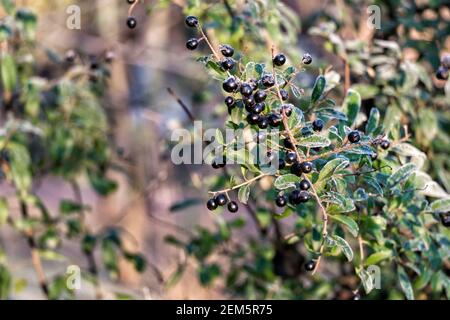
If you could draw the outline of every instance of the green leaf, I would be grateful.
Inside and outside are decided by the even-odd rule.
[[[392,188],[408,178],[416,169],[416,165],[409,163],[401,167],[388,178],[387,183],[387,188]]]
[[[317,77],[314,85],[311,97],[311,103],[313,104],[317,102],[321,97],[324,91],[326,84],[326,80],[324,76],[321,75]]]
[[[446,199],[443,199],[437,200],[431,203],[429,207],[429,210],[437,213],[446,212],[450,211],[450,198]]]
[[[330,145],[331,141],[327,138],[323,136],[317,135],[311,135],[306,137],[298,139],[297,141],[300,146],[311,148],[325,147]]]
[[[14,2],[11,0],[1,0],[2,7],[4,8],[6,13],[9,15],[10,15],[14,12],[15,6]]]
[[[202,201],[202,200],[198,198],[191,198],[189,199],[185,199],[174,204],[169,208],[170,212],[174,212],[183,210],[189,207],[197,205],[203,202]]]
[[[238,194],[238,198],[241,203],[246,204],[247,204],[249,198],[250,192],[250,185],[248,184],[239,188]]]
[[[292,113],[288,120],[288,125],[290,129],[292,129],[298,126],[300,126],[303,120],[303,112],[298,108],[290,104],[290,105],[292,109]]]
[[[369,119],[368,120],[365,129],[366,134],[369,134],[375,131],[375,129],[379,126],[380,114],[379,110],[376,108],[372,108],[370,111]]]
[[[342,194],[335,192],[328,192],[320,197],[323,202],[331,203],[330,204],[327,209],[327,212],[331,214],[343,213],[348,212],[355,210],[354,200]]]
[[[335,172],[340,170],[344,168],[349,164],[349,160],[348,159],[343,157],[339,157],[332,160],[328,161],[325,165],[320,171],[318,180],[324,180],[330,178]]]
[[[359,269],[361,270],[357,270],[357,273],[362,282],[363,286],[365,290],[366,294],[368,294],[373,290],[374,286],[374,280],[373,280],[371,275],[368,271],[363,268]]]
[[[374,253],[368,257],[367,258],[365,261],[365,266],[374,265],[380,262],[381,261],[389,258],[392,257],[392,251],[390,250],[384,250]]]
[[[8,54],[1,59],[0,64],[1,74],[3,86],[5,91],[11,94],[15,88],[17,83],[17,69],[16,64],[12,56]]]
[[[414,300],[414,294],[411,282],[407,274],[402,266],[397,266],[397,272],[400,285],[401,288],[405,295],[408,300]]]
[[[276,179],[274,183],[274,187],[279,190],[288,189],[286,188],[295,187],[296,182],[297,183],[300,182],[301,178],[293,174],[286,174],[281,176],[280,176]]]
[[[0,197],[0,226],[6,223],[8,218],[9,212],[9,208],[7,200],[5,197]]]
[[[346,113],[348,120],[347,119],[347,124],[350,128],[351,127],[353,126],[361,107],[361,98],[360,94],[356,91],[349,89],[345,98],[343,105],[343,112]]]
[[[359,228],[357,223],[351,218],[347,216],[341,215],[330,215],[331,218],[336,221],[345,225],[351,234],[355,237],[357,237],[359,232]]]
[[[219,144],[223,145],[225,144],[223,135],[220,129],[218,127],[215,132],[215,141]]]
[[[336,241],[337,244],[341,249],[348,260],[349,262],[352,261],[354,256],[352,248],[350,246],[346,240],[336,235],[334,235],[333,234],[332,239]]]
[[[376,96],[379,92],[378,86],[366,84],[361,83],[359,84],[352,85],[352,89],[356,91],[360,94],[362,99],[370,99]]]

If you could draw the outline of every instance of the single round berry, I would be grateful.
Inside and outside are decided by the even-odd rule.
[[[228,57],[232,57],[234,54],[234,48],[231,46],[227,44],[224,44],[220,46],[219,49],[223,56]]]
[[[291,105],[289,105],[285,104],[287,105],[282,105],[282,110],[281,112],[282,114],[284,110],[285,115],[288,117],[290,117],[292,113],[292,109]]]
[[[198,46],[199,43],[197,39],[196,38],[193,38],[189,39],[186,43],[186,48],[190,50],[195,50]]]
[[[234,213],[238,211],[238,204],[234,201],[232,201],[228,203],[227,207],[230,212]]]
[[[252,93],[253,91],[251,86],[247,83],[243,83],[240,88],[240,93],[245,97],[249,97]]]
[[[286,167],[286,163],[284,159],[280,158],[279,157],[278,169],[281,170],[285,168]]]
[[[258,104],[254,105],[254,112],[256,113],[260,113],[264,111],[266,107],[264,103],[256,103]]]
[[[312,126],[314,131],[319,132],[323,129],[324,125],[323,119],[322,121],[320,118],[313,120]]]
[[[221,65],[224,70],[230,70],[234,68],[235,64],[235,63],[234,59],[230,58],[225,58],[221,61]]]
[[[281,123],[281,119],[279,115],[275,114],[270,114],[268,117],[269,125],[272,127],[279,127]]]
[[[299,194],[298,199],[300,203],[304,203],[308,201],[310,198],[310,194],[306,191],[301,190]]]
[[[283,144],[285,148],[293,150],[294,149],[294,145],[293,144],[289,138],[287,138],[283,140]]]
[[[302,63],[306,65],[308,65],[312,63],[312,58],[310,54],[309,53],[305,53],[302,58]]]
[[[189,27],[193,28],[198,26],[199,22],[197,17],[193,16],[187,16],[185,20],[185,24]]]
[[[127,26],[131,29],[132,29],[136,28],[137,24],[137,20],[133,17],[128,17],[127,22]]]
[[[276,55],[273,59],[273,63],[277,66],[281,66],[285,64],[286,60],[286,56],[284,54],[280,53]]]
[[[301,180],[299,184],[299,188],[304,191],[310,190],[309,189],[311,186],[308,180],[304,179],[302,180]]]
[[[440,66],[436,72],[436,78],[440,80],[447,80],[449,76],[449,69],[445,67],[441,66]]]
[[[251,113],[247,115],[247,122],[252,125],[258,124],[259,120],[260,120],[260,116],[259,114]]]
[[[290,172],[295,175],[300,176],[302,175],[301,164],[302,163],[296,162],[294,163],[293,163],[290,169]]]
[[[370,157],[372,161],[375,161],[378,157],[378,153],[375,152],[371,154]]]
[[[307,161],[306,162],[302,162],[300,165],[301,167],[301,171],[306,174],[310,173],[311,172],[313,168],[313,164],[311,162]]]
[[[231,108],[235,106],[236,102],[234,98],[230,96],[227,96],[224,101],[227,106],[227,107]]]
[[[261,81],[262,85],[267,88],[271,87],[275,85],[275,80],[273,75],[271,74],[266,74],[262,76]]]
[[[217,195],[214,199],[217,204],[217,205],[222,206],[224,206],[228,201],[227,197],[223,194],[218,194],[220,195]]]
[[[275,202],[278,207],[282,207],[286,206],[287,202],[287,199],[285,195],[279,195],[275,200]]]
[[[441,65],[445,68],[450,69],[450,54],[445,54],[447,55],[442,56],[441,61]]]
[[[382,140],[380,144],[380,147],[385,150],[387,150],[390,146],[390,142],[387,140]]]
[[[267,117],[260,117],[259,121],[258,122],[258,127],[261,129],[265,129],[267,128],[269,124],[268,125],[268,121]]]
[[[137,1],[135,0],[127,0],[128,4],[130,4],[130,5],[135,3]]]
[[[255,100],[253,95],[252,95],[248,97],[244,97],[242,100],[245,106],[254,106],[255,104]]]
[[[234,77],[230,77],[226,79],[223,82],[222,86],[225,91],[230,93],[236,91],[238,87],[238,83],[236,81]]]
[[[253,79],[248,80],[248,83],[252,89],[252,91],[255,91],[258,87],[258,85],[255,79],[251,78]]]
[[[287,152],[285,158],[286,163],[290,164],[294,163],[297,159],[297,156],[295,152]]]
[[[255,92],[254,97],[254,98],[257,103],[265,101],[265,100],[267,96],[266,92],[263,90],[259,90]]]
[[[285,101],[289,99],[289,94],[286,90],[282,89],[281,88],[280,93],[281,97],[283,101]]]
[[[294,189],[289,195],[289,201],[292,205],[296,205],[300,204],[300,190]]]
[[[305,266],[305,270],[309,272],[314,270],[315,266],[316,266],[315,262],[311,260],[312,261],[308,261],[305,265],[304,268]]]
[[[446,227],[450,227],[450,213],[448,212],[446,213],[442,213],[440,214],[440,218],[442,225]]]
[[[356,131],[351,131],[348,135],[348,140],[352,143],[357,143],[359,142],[361,137],[360,138],[360,134],[359,132],[355,130]]]
[[[206,205],[209,210],[212,211],[216,209],[217,209],[218,205],[216,201],[214,200],[216,199],[210,199],[208,200]]]
[[[255,106],[257,105],[253,104],[254,105],[250,104],[245,104],[245,110],[250,113],[256,113],[255,110]]]

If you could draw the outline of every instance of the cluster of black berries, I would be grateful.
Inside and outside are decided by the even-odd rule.
[[[131,29],[132,29],[136,28],[137,24],[137,20],[133,16],[129,16],[127,19],[127,26]],[[136,4],[134,3],[138,0],[127,0],[127,3],[131,5]]]
[[[226,195],[223,194],[219,194],[214,197],[208,200],[207,203],[207,208],[212,211],[218,208],[218,206],[224,206],[228,203],[227,207],[230,212],[234,213],[238,211],[238,204],[234,201],[232,201],[228,202],[228,199]]]
[[[199,22],[197,17],[193,16],[189,16],[185,18],[185,25],[191,28],[199,28]],[[203,38],[198,38],[200,39],[194,38],[190,38],[186,43],[186,45],[187,49],[191,50],[195,50],[198,46],[201,40],[203,40]],[[235,65],[234,64],[233,62],[233,66],[229,67],[231,68]],[[233,50],[233,52],[231,55],[235,52]]]
[[[447,80],[449,76],[450,64],[450,55],[444,55],[441,59],[441,64],[437,71],[436,72],[436,78],[440,80]]]

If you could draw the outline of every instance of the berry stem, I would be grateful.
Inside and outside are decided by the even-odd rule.
[[[210,194],[215,195],[221,193],[226,193],[230,191],[238,189],[243,186],[250,184],[266,176],[268,176],[268,174],[262,174],[258,176],[257,176],[242,183],[226,189],[215,191],[209,191]]]
[[[140,1],[136,0],[129,8],[128,13],[128,17],[131,17],[134,9],[139,2]]]
[[[204,39],[207,44],[218,62],[220,62],[221,59],[220,56],[216,50],[215,50],[206,34],[203,29],[201,25],[199,23],[198,29],[201,34],[203,39]],[[226,71],[227,75],[230,76],[231,76],[231,73],[228,71]]]

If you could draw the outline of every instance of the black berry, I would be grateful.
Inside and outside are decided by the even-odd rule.
[[[308,180],[304,179],[302,180],[301,180],[299,184],[299,188],[304,191],[307,191],[311,186]]]
[[[378,153],[375,152],[371,154],[370,157],[372,161],[375,161],[378,157]]]
[[[279,127],[279,126],[281,123],[281,119],[279,115],[275,114],[270,114],[268,117],[269,125],[272,127]]]
[[[387,150],[390,146],[390,142],[387,140],[382,140],[380,144],[380,147],[385,150]]]
[[[134,29],[137,25],[137,20],[133,17],[128,17],[127,21],[127,25],[130,29]]]
[[[441,59],[441,65],[445,68],[446,68],[450,69],[450,54],[448,54],[444,55]]]
[[[300,204],[300,199],[299,201],[300,195],[300,190],[294,189],[289,195],[289,201],[292,205],[296,205]]]
[[[291,105],[284,105],[281,107],[287,117],[290,117],[292,113],[292,109]]]
[[[283,140],[283,144],[285,148],[293,150],[294,149],[294,145],[293,144],[289,138],[287,138]]]
[[[234,77],[230,77],[223,81],[223,82],[222,86],[225,91],[230,93],[236,91],[238,87],[238,83],[236,81]]]
[[[312,261],[308,261],[305,265],[305,267],[304,265],[306,271],[313,271],[316,265],[314,261],[310,260]]]
[[[311,64],[312,60],[312,58],[310,54],[309,53],[305,53],[302,58],[302,63],[307,65]]]
[[[441,66],[440,66],[436,72],[436,78],[440,80],[447,80],[449,76],[449,69],[445,67]]]
[[[278,169],[281,170],[285,168],[286,164],[285,160],[281,158],[279,158],[279,160]]]
[[[307,161],[306,162],[302,162],[300,165],[301,169],[302,172],[306,174],[310,173],[312,171],[313,165],[311,162]]]
[[[221,194],[217,195],[214,199],[217,204],[217,205],[222,206],[223,206],[228,202],[227,198],[224,194]]]
[[[359,142],[361,137],[360,138],[360,133],[357,131],[351,131],[348,135],[348,139],[351,143],[355,143]]]
[[[251,113],[247,115],[247,120],[249,124],[253,125],[258,123],[260,119],[260,118],[259,114],[253,113]]]
[[[268,121],[267,117],[260,117],[259,121],[258,122],[258,127],[261,129],[266,129],[268,126]]]
[[[127,0],[128,4],[130,4],[130,5],[135,3],[137,1],[135,0]]]
[[[273,63],[277,66],[283,66],[281,65],[285,64],[286,60],[286,56],[284,54],[280,53],[276,55],[273,59]]]
[[[448,212],[446,213],[441,213],[440,215],[440,219],[443,226],[448,227],[450,226],[450,213]]]
[[[292,152],[287,152],[285,158],[286,163],[290,164],[294,163],[297,159],[297,157],[296,153]]]
[[[254,80],[253,78],[249,80],[248,83],[252,89],[252,91],[255,91],[257,89],[258,85],[255,79]]]
[[[230,212],[234,213],[238,211],[238,204],[234,201],[232,201],[228,203],[227,207]]]
[[[266,92],[263,90],[259,90],[255,92],[254,97],[254,98],[257,103],[265,101],[265,100],[267,96]]]
[[[216,199],[209,199],[206,204],[208,209],[211,211],[215,210],[218,206],[218,205],[215,200]]]
[[[230,70],[234,68],[235,64],[235,63],[234,59],[230,58],[225,58],[221,61],[221,65],[224,70]]]
[[[281,88],[280,93],[281,97],[283,101],[285,101],[289,99],[289,94],[286,90],[282,89]]]
[[[319,132],[323,129],[324,125],[324,124],[323,120],[319,119],[315,119],[317,120],[314,120],[312,124],[313,128],[313,130]]]
[[[295,175],[300,176],[301,176],[302,172],[301,168],[301,164],[298,162],[294,162],[296,163],[293,163],[290,169],[290,172]]]
[[[223,56],[228,57],[232,57],[234,54],[234,48],[231,46],[227,44],[226,44],[219,46],[219,49]]]
[[[186,48],[190,50],[195,50],[198,46],[199,43],[197,39],[196,38],[193,38],[189,39],[186,43]]]
[[[266,74],[262,76],[261,81],[262,85],[267,88],[271,87],[275,85],[275,80],[272,74]]]
[[[245,83],[243,83],[240,88],[240,93],[241,91],[242,96],[247,97],[249,97],[252,93],[253,92],[252,88],[249,84]]]
[[[264,111],[266,106],[265,105],[264,103],[256,103],[258,104],[254,105],[254,112],[256,113],[260,113]]]
[[[230,108],[234,107],[236,103],[234,98],[230,96],[227,96],[224,101],[226,105]]]
[[[243,102],[245,106],[254,106],[255,104],[255,100],[253,95],[252,95],[248,97],[244,97],[243,100]]]
[[[275,200],[275,202],[278,207],[282,207],[286,206],[287,202],[286,196],[284,195],[279,195]]]
[[[185,24],[189,27],[197,27],[199,22],[197,17],[193,16],[187,16],[185,20]]]

